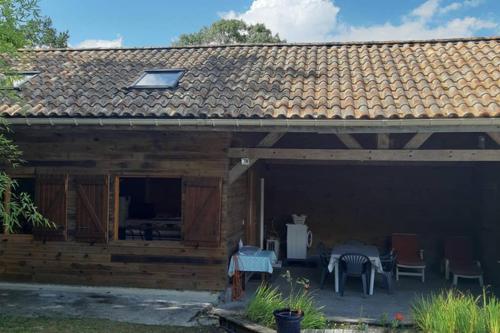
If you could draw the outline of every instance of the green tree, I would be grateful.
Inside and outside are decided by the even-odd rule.
[[[69,36],[69,32],[58,32],[52,25],[52,20],[48,17],[42,15],[38,5],[38,0],[0,0],[0,51],[5,52],[16,52],[18,48],[29,47],[67,47],[67,43]]]
[[[0,84],[4,89],[0,90],[0,104],[9,100],[19,100],[13,89],[7,89],[17,77],[5,74],[13,72],[12,67],[13,63],[22,61],[17,49],[25,47],[51,47],[66,46],[68,32],[59,33],[53,28],[50,18],[41,17],[37,0],[0,0]],[[37,226],[53,226],[53,224],[41,215],[28,194],[16,191],[17,184],[4,170],[8,168],[13,169],[23,162],[21,158],[22,153],[12,140],[8,136],[10,129],[0,114],[0,217],[4,228],[10,232],[14,231],[25,221]],[[4,200],[8,195],[10,200]]]
[[[231,19],[230,20],[222,19],[215,22],[210,27],[203,27],[200,31],[193,33],[180,35],[179,40],[173,43],[174,46],[205,45],[216,45],[235,44],[246,43],[250,44],[269,43],[285,43],[286,41],[281,39],[277,33],[273,35],[272,31],[263,24],[248,24],[241,20]]]

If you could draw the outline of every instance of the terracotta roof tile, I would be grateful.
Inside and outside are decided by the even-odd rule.
[[[23,51],[24,60],[16,66],[20,70],[39,70],[40,74],[25,84],[19,92],[24,102],[3,99],[0,105],[0,113],[12,116],[117,117],[282,118],[358,119],[445,117],[497,117],[500,113],[500,45],[498,37],[464,40],[334,44],[244,45],[177,48],[163,48],[80,50],[64,49]],[[183,68],[187,71],[174,90],[148,90],[130,89],[130,85],[146,70],[154,68]]]

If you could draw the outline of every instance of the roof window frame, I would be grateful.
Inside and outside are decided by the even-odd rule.
[[[33,79],[38,76],[41,72],[42,71],[32,70],[28,70],[26,71],[11,71],[4,73],[5,76],[9,76],[20,75],[18,76],[27,75],[32,75],[30,78],[23,81],[18,85],[17,86],[11,85],[13,86],[0,86],[0,90],[21,90],[21,89],[25,84]]]
[[[167,89],[172,90],[177,88],[181,79],[184,75],[187,69],[181,68],[170,68],[168,69],[154,68],[151,69],[147,69],[143,70],[141,75],[128,87],[131,89]],[[155,73],[180,73],[175,81],[171,86],[161,85],[137,85],[146,75]]]

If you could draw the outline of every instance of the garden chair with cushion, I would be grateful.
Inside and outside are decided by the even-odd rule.
[[[450,272],[453,277],[453,285],[457,286],[458,278],[477,279],[481,287],[483,286],[483,272],[479,261],[475,260],[473,248],[470,240],[466,237],[449,237],[445,239],[445,256],[444,260],[445,272],[445,276],[447,280],[450,278]]]
[[[362,282],[364,296],[368,295],[368,283],[370,275],[371,263],[368,257],[362,254],[354,253],[347,253],[342,255],[339,259],[339,274],[341,278],[340,293],[342,297],[344,294],[345,284],[348,277],[360,277]]]
[[[396,233],[392,235],[392,247],[397,258],[396,263],[396,280],[399,280],[399,276],[416,276],[420,277],[422,282],[425,282],[425,271],[426,265],[423,259],[423,250],[419,247],[417,234],[401,233]]]

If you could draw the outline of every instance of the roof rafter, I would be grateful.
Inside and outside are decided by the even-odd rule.
[[[235,181],[244,173],[258,161],[258,159],[250,158],[246,162],[248,163],[243,164],[242,161],[233,166],[229,173],[228,179],[228,183],[231,184]],[[271,147],[281,139],[287,132],[273,132],[267,134],[257,145],[257,147],[262,148]],[[240,157],[243,158],[245,157]]]

